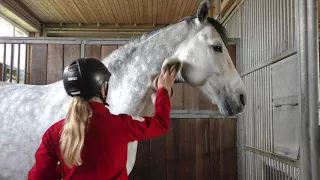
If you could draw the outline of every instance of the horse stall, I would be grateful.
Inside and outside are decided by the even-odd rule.
[[[171,120],[172,120],[170,131],[166,134],[149,140],[139,141],[136,162],[129,178],[142,180],[147,179],[159,180],[196,179],[200,180],[213,179],[237,180],[237,148],[236,144],[237,140],[237,116],[222,116],[217,110],[216,106],[194,88],[187,84],[176,84],[174,87],[174,94],[171,100],[172,104]],[[126,43],[130,39],[85,39],[65,38],[61,39],[47,38],[2,38],[0,41],[2,48],[6,47],[3,57],[7,54],[11,54],[18,48],[20,53],[27,54],[18,61],[24,61],[26,66],[26,71],[22,83],[33,85],[45,85],[61,80],[64,67],[72,60],[81,57],[93,57],[98,59],[102,59]],[[236,60],[236,50],[238,39],[229,39],[227,46],[234,64]],[[7,75],[1,77],[8,77],[2,81],[8,81],[22,78],[17,74],[13,73],[11,76],[8,70]],[[9,58],[14,59],[16,55],[20,57],[17,53]],[[10,49],[11,45],[15,48]]]
[[[212,104],[203,94],[186,83],[175,84],[173,90],[170,132],[158,137],[138,142],[136,161],[129,176],[131,180],[257,180],[320,180],[319,165],[320,160],[318,102],[319,52],[317,18],[317,0],[212,0],[210,16],[221,15],[216,18],[228,31],[227,50],[246,87],[247,103],[242,114],[234,116],[222,116],[217,106]],[[63,0],[38,1],[30,0],[14,1],[2,0],[0,4],[0,13],[15,18],[15,23],[24,22],[31,33],[28,38],[0,37],[0,80],[14,83],[36,85],[47,85],[61,80],[63,69],[70,61],[80,57],[93,57],[102,60],[137,36],[168,24],[178,22],[182,18],[196,13],[200,0],[130,1],[104,1],[100,0],[84,1],[67,1],[65,8],[60,4]],[[0,180],[8,178],[3,176],[0,168]],[[18,66],[13,65],[17,60]],[[126,25],[119,25],[118,21]],[[120,3],[126,4],[123,8]]]

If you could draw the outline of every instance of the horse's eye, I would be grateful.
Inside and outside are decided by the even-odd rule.
[[[214,51],[222,53],[222,47],[218,45],[213,45],[212,47]]]

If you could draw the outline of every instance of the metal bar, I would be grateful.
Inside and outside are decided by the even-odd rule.
[[[246,76],[246,75],[251,73],[257,70],[265,67],[269,65],[277,62],[284,59],[289,57],[297,53],[296,48],[292,48],[272,58],[257,65],[252,68],[245,71],[241,73],[241,77]]]
[[[319,55],[318,53],[319,45],[316,37],[318,37],[318,8],[317,10],[318,4],[318,0],[307,0],[307,8],[308,16],[307,14],[308,26],[308,65],[307,70],[309,71],[307,77],[308,77],[309,101],[309,106],[308,110],[309,116],[308,121],[309,127],[308,131],[310,135],[310,154],[311,172],[311,176],[313,180],[320,180],[320,154],[319,119],[318,105],[319,97],[318,91],[319,65]]]
[[[12,76],[14,61],[14,44],[11,44],[11,54],[10,67],[9,78],[9,82],[12,83]]]
[[[4,44],[4,51],[3,58],[2,73],[2,81],[6,81],[6,44]]]
[[[252,147],[245,145],[243,147],[244,151],[245,150],[262,156],[267,157],[274,160],[284,163],[291,166],[298,167],[299,167],[299,161],[286,157],[269,152],[265,151]]]
[[[81,58],[84,58],[85,56],[85,42],[83,41],[82,40],[80,48],[80,52]]]
[[[170,116],[170,118],[180,119],[187,118],[191,119],[196,118],[202,119],[200,118],[212,118],[227,119],[225,118],[231,119],[235,119],[236,121],[237,116],[225,116],[221,115],[219,111],[201,110],[172,110]]]
[[[246,0],[241,0],[241,1],[239,0],[237,4],[237,2],[235,2],[236,5],[231,12],[232,13],[228,12],[226,12],[230,14],[229,15],[222,17],[221,21],[222,25],[224,25],[228,23],[228,22],[233,16],[241,6]]]
[[[24,62],[25,60],[25,67],[24,70],[25,68],[24,77],[24,84],[28,83],[27,82],[28,71],[27,68],[29,53],[29,44],[26,44],[26,48],[25,52],[26,50],[25,55],[26,53],[25,57]]]
[[[20,44],[18,44],[18,60],[17,73],[17,83],[19,83],[20,75]]]
[[[80,30],[52,30],[44,31],[44,34],[50,34],[47,36],[50,36],[52,34],[75,34],[79,33],[86,34],[90,34],[97,33],[107,35],[113,35],[117,34],[122,35],[132,35],[133,32],[134,32],[135,35],[139,35],[139,36],[144,34],[148,32],[148,31],[114,31],[116,30],[108,31],[104,30],[104,31],[98,29],[86,30],[87,31],[82,30],[78,29]]]
[[[319,141],[318,102],[318,65],[318,44],[317,39],[318,35],[317,16],[317,1],[311,0],[302,1],[300,0],[296,0],[296,10],[298,13],[298,22],[296,26],[299,34],[298,46],[300,51],[298,53],[299,56],[298,61],[300,65],[299,68],[301,92],[299,96],[300,100],[301,138],[301,179],[312,180],[317,180],[320,178],[319,163]]]
[[[100,40],[84,40],[84,44],[103,44],[114,45],[118,45],[122,44],[122,45],[127,43],[131,40],[127,39],[120,39],[116,40],[110,40],[106,41]]]
[[[0,42],[1,44],[5,43],[12,44],[10,43],[19,44],[80,44],[84,41],[89,43],[96,44],[101,43],[106,44],[114,42],[127,42],[131,40],[130,38],[69,38],[65,37],[61,38],[53,37],[41,37],[37,38],[23,37],[1,37]]]
[[[12,44],[10,43],[19,44],[80,44],[81,42],[82,41],[78,39],[76,40],[71,40],[60,38],[49,39],[41,38],[1,38],[0,41],[0,43],[7,43]]]
[[[159,25],[159,24],[154,26],[152,25],[136,25],[136,27],[133,25],[121,25],[115,26],[117,25],[103,24],[99,24],[99,26],[97,26],[97,23],[88,23],[79,25],[78,23],[62,23],[64,24],[56,23],[53,23],[49,24],[44,24],[44,31],[53,31],[57,30],[59,31],[64,30],[62,31],[74,30],[78,30],[85,31],[89,30],[102,31],[121,31],[150,31],[152,30],[161,28],[166,26],[166,24]]]

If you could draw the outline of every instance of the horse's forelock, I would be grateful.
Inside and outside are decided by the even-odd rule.
[[[218,33],[221,37],[224,43],[226,44],[228,37],[226,28],[220,23],[218,21],[211,17],[207,17],[207,22],[215,28]],[[195,23],[192,23],[195,18],[197,18],[196,14],[191,16],[187,16],[181,19],[179,22],[185,21],[186,22],[191,26],[195,25]]]

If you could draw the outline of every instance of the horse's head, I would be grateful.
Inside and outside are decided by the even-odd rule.
[[[188,83],[202,92],[210,99],[212,103],[217,104],[221,113],[224,115],[235,115],[242,112],[246,103],[246,94],[245,87],[242,80],[234,66],[225,44],[226,37],[222,26],[214,19],[208,17],[209,7],[207,1],[203,1],[198,8],[197,15],[195,18],[190,18],[182,22],[187,24],[188,28],[190,28],[190,34],[179,47],[175,54],[164,62],[163,67],[176,61],[181,61],[181,67],[177,75],[177,81]]]

